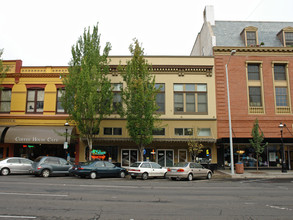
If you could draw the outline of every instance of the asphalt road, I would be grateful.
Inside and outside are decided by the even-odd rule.
[[[191,182],[185,181],[174,181],[163,179],[137,180],[113,178],[92,180],[73,177],[52,177],[46,178],[24,175],[13,175],[9,176],[0,176],[0,220],[5,219],[99,219],[107,220],[112,219],[134,220],[147,219],[242,219],[293,219],[293,179],[272,180],[260,179],[234,180],[230,179],[195,180]]]

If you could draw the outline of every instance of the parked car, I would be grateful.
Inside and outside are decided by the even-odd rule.
[[[92,179],[96,179],[98,177],[116,177],[125,178],[127,171],[125,168],[119,167],[112,163],[106,161],[102,161],[99,160],[95,161],[84,162],[78,165],[74,165],[70,171],[71,174],[82,177],[82,178],[89,177]]]
[[[166,177],[171,179],[173,180],[178,179],[176,180],[183,179],[187,179],[190,181],[198,177],[204,177],[208,179],[211,179],[212,177],[212,171],[203,167],[201,164],[192,162],[181,162],[176,164],[172,167],[168,168],[168,173],[167,171]]]
[[[0,161],[0,167],[1,175],[6,176],[4,175],[15,174],[29,174],[32,169],[32,165],[33,161],[30,160],[25,158],[17,157],[10,157]]]
[[[154,162],[148,162],[144,161],[146,162],[136,162],[130,165],[128,172],[130,175],[132,179],[134,179],[138,177],[142,178],[144,180],[148,179],[150,177],[161,177],[165,178],[166,172],[167,174],[167,169],[162,167],[158,164]]]
[[[32,165],[32,172],[35,176],[39,176],[48,177],[52,175],[62,174],[65,175],[69,175],[69,169],[71,169],[73,165],[71,162],[69,162],[62,158],[57,157],[45,156],[41,156],[36,159]]]

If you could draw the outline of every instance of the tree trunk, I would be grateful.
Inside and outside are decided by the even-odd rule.
[[[259,158],[258,154],[257,157],[257,165],[256,163],[257,171],[258,171]]]
[[[89,150],[89,158],[90,162],[92,159],[91,155],[92,147],[92,138],[87,138]]]
[[[139,149],[139,160],[142,161],[143,161],[143,157],[144,153],[143,155],[144,151],[144,147],[142,146],[140,146]]]

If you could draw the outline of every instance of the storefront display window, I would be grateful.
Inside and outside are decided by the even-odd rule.
[[[257,162],[256,155],[254,150],[252,147],[243,145],[234,145],[234,161],[235,163],[240,162],[244,164],[244,167],[249,168],[256,168]],[[280,146],[268,145],[269,146],[265,147],[264,151],[260,156],[258,163],[258,167],[280,167],[281,165],[281,150]],[[225,165],[229,167],[230,161],[230,150],[227,146],[225,149]]]

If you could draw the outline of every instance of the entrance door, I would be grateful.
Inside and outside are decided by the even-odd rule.
[[[178,150],[178,162],[187,162],[187,150],[183,149],[179,149],[181,150]]]
[[[138,151],[136,150],[124,150],[123,148],[122,153],[122,166],[129,166],[133,163],[137,161],[138,157]]]
[[[168,167],[173,166],[174,162],[174,154],[173,150],[158,150],[158,164],[159,164],[163,167]]]

